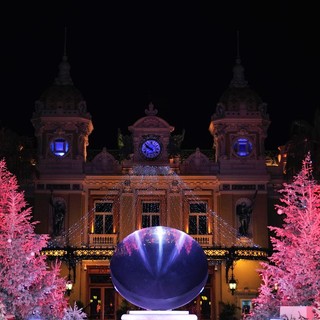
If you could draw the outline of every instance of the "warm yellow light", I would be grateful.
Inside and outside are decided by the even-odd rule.
[[[66,283],[66,292],[69,297],[71,292],[72,291],[73,285],[72,281],[70,280],[69,279]]]
[[[229,286],[230,290],[235,290],[237,285],[235,281],[236,280],[230,280],[229,282]]]
[[[237,283],[235,279],[234,280],[233,273],[231,278],[231,280],[230,278],[228,285],[229,283],[229,288],[232,294],[233,296],[235,291],[236,290],[237,284]]]
[[[66,282],[66,290],[67,290],[71,291],[73,287],[73,284],[70,280]]]

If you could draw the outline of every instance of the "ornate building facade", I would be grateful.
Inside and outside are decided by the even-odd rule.
[[[33,202],[34,219],[40,222],[35,231],[51,235],[50,246],[44,252],[50,257],[59,257],[63,262],[63,275],[71,279],[73,286],[70,296],[70,302],[81,301],[91,319],[117,319],[117,312],[123,308],[124,302],[113,286],[110,275],[110,260],[117,244],[134,231],[143,228],[160,225],[175,228],[185,232],[199,242],[208,258],[208,281],[202,293],[182,309],[188,309],[202,320],[218,319],[222,303],[232,303],[239,307],[240,312],[249,308],[252,299],[257,295],[260,280],[257,270],[260,260],[267,260],[269,244],[268,224],[272,224],[277,196],[275,190],[282,184],[282,164],[266,157],[264,146],[270,121],[266,105],[255,91],[250,88],[244,77],[244,70],[238,56],[233,71],[233,77],[228,88],[222,94],[208,123],[208,129],[212,136],[213,147],[209,152],[198,149],[186,156],[180,148],[182,136],[174,133],[174,126],[160,116],[161,106],[154,106],[151,102],[145,109],[145,115],[139,119],[134,119],[127,125],[131,136],[123,137],[117,155],[105,148],[89,160],[87,147],[93,127],[92,119],[81,92],[75,87],[70,74],[70,66],[65,55],[54,83],[39,97],[31,120],[37,142],[36,174],[34,179]],[[230,278],[237,280],[236,291],[229,291]]]

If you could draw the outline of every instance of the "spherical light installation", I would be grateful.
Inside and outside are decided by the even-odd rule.
[[[115,289],[127,300],[138,307],[149,310],[170,310],[181,307],[195,298],[202,290],[207,281],[208,273],[207,259],[200,245],[192,237],[181,231],[173,228],[161,226],[146,228],[133,232],[117,245],[115,252],[110,262],[111,276]]]

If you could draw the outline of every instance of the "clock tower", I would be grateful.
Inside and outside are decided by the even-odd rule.
[[[128,128],[132,135],[133,147],[133,165],[138,165],[138,164],[154,166],[163,165],[169,165],[168,147],[170,139],[170,135],[174,128],[161,118],[157,116],[158,110],[154,108],[154,106],[151,102],[145,112],[146,116],[141,118]]]

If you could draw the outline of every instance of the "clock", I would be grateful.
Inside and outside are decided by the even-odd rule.
[[[153,159],[157,158],[160,154],[162,150],[162,148],[160,142],[155,139],[146,139],[141,145],[141,146],[140,150],[143,156],[148,159]]]

